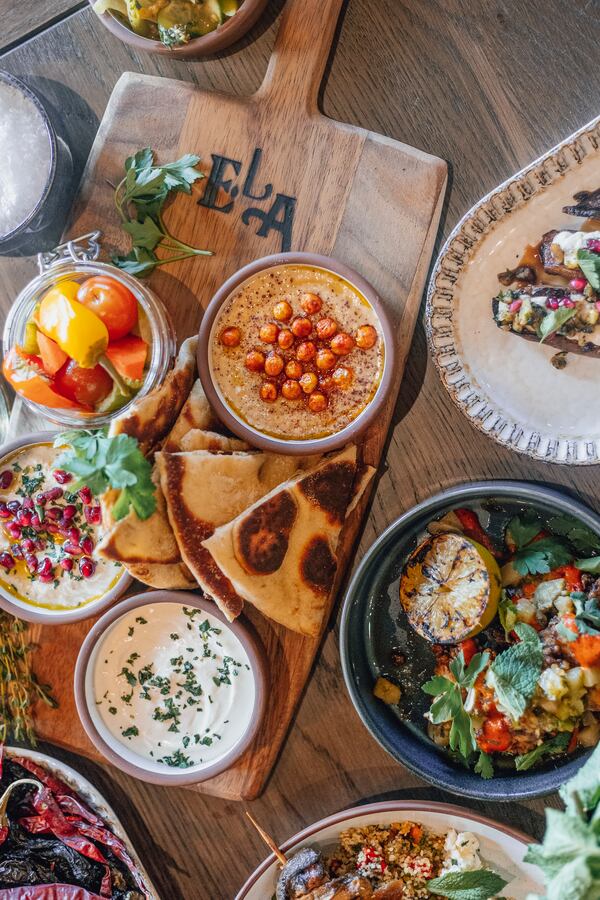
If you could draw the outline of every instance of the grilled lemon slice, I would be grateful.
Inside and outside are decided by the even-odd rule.
[[[400,583],[400,599],[412,627],[427,640],[437,643],[457,643],[479,632],[489,624],[496,614],[501,587],[500,571],[496,561],[486,548],[460,534],[446,533],[427,538],[411,555],[403,571]]]

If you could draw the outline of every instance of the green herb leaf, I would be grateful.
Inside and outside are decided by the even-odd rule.
[[[600,555],[585,559],[578,559],[574,561],[575,567],[582,571],[595,574],[600,574]]]
[[[594,750],[591,756],[571,780],[561,787],[559,791],[568,811],[577,811],[579,805],[584,811],[594,810],[600,802],[600,743]]]
[[[554,755],[566,750],[572,735],[568,732],[564,732],[543,743],[527,753],[515,757],[515,766],[518,771],[525,771],[531,768],[545,757]]]
[[[566,515],[552,517],[548,520],[547,527],[552,533],[565,537],[579,553],[586,555],[594,554],[600,551],[600,536],[589,527],[573,517]]]
[[[122,434],[115,437],[108,437],[105,429],[95,433],[85,431],[60,433],[55,440],[55,447],[67,446],[71,447],[57,459],[57,466],[77,476],[78,480],[72,486],[73,492],[86,484],[96,496],[112,488],[121,491],[111,511],[113,518],[118,521],[124,517],[132,506],[140,519],[147,519],[156,509],[155,487],[151,477],[151,465],[141,452],[135,438]]]
[[[566,565],[571,561],[572,554],[560,539],[548,537],[533,542],[517,551],[513,559],[512,563],[517,572],[522,575],[535,574],[544,574],[559,566]]]
[[[427,888],[430,893],[441,895],[449,900],[487,900],[496,896],[506,885],[507,881],[491,870],[480,869],[476,870],[457,872],[451,872],[428,881]]]
[[[503,590],[498,606],[498,614],[500,622],[504,630],[506,639],[508,640],[510,633],[514,630],[515,626],[518,621],[517,612],[517,607],[508,596],[505,590]]]
[[[535,514],[527,513],[515,516],[511,519],[506,529],[509,537],[513,540],[516,545],[517,549],[521,549],[532,541],[539,533],[542,527],[540,520]]]
[[[133,241],[136,246],[151,251],[160,243],[164,236],[162,232],[154,220],[149,215],[142,221],[133,220],[123,223],[122,227],[131,236]]]
[[[571,593],[571,598],[575,606],[575,623],[579,634],[600,635],[600,609],[598,602],[595,598],[588,598],[586,594],[582,592]],[[578,636],[566,628],[571,633],[572,639]]]
[[[158,257],[152,252],[140,247],[135,247],[130,253],[125,256],[112,255],[111,260],[118,267],[132,275],[142,276],[149,275],[154,269],[158,262]]]
[[[475,773],[479,774],[484,779],[491,779],[494,775],[494,770],[491,757],[488,753],[480,752],[479,756],[474,768]]]
[[[541,674],[543,660],[542,645],[535,629],[519,622],[514,628],[521,640],[498,655],[493,661],[487,673],[486,682],[496,693],[498,704],[502,711],[516,721],[521,718],[526,708],[528,700],[532,697]]]
[[[576,307],[560,307],[556,310],[553,310],[544,315],[538,328],[538,334],[541,343],[552,334],[556,332],[569,320],[575,315],[577,311]]]
[[[583,273],[592,287],[596,291],[600,291],[600,254],[594,252],[587,249],[580,249],[577,253],[577,262]]]

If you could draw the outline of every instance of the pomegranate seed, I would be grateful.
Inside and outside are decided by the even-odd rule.
[[[17,500],[12,500],[6,504],[9,511],[14,515],[21,509],[21,503]]]
[[[30,572],[36,572],[38,567],[38,561],[36,556],[32,554],[25,555],[25,562]]]
[[[7,526],[7,530],[10,536],[16,539],[21,538],[22,530],[20,526],[13,522]]]
[[[70,527],[67,532],[67,536],[72,543],[78,543],[81,535],[80,530],[76,527]]]
[[[101,507],[98,505],[94,506],[89,506],[85,507],[84,511],[86,522],[89,524],[101,524],[102,518]]]
[[[69,557],[65,557],[60,561],[60,565],[63,570],[67,571],[71,571],[74,565],[73,560]]]
[[[32,539],[24,538],[21,545],[23,550],[27,553],[31,553],[35,548],[35,543]]]
[[[34,529],[39,530],[42,524],[41,520],[38,514],[34,513],[31,518],[31,525]]]
[[[72,504],[67,504],[63,509],[62,513],[63,519],[67,520],[72,519],[76,515],[77,511],[76,506]]]
[[[22,526],[27,527],[31,525],[32,518],[32,514],[29,510],[21,509],[17,514],[16,518],[16,522]]]
[[[95,569],[95,565],[92,559],[88,557],[83,557],[79,564],[79,568],[82,576],[86,578],[90,578],[93,574]]]
[[[53,521],[58,521],[62,515],[62,511],[60,507],[53,506],[47,509],[45,512],[46,517]]]
[[[588,239],[586,246],[590,250],[597,253],[600,253],[600,239]]]
[[[587,284],[587,280],[582,277],[572,279],[569,283],[569,285],[575,292],[583,292]]]
[[[559,301],[555,298],[548,298],[546,301],[546,307],[554,310],[558,309],[559,303]]]
[[[53,475],[54,479],[60,484],[65,484],[71,481],[73,476],[65,471],[63,470],[54,470]]]
[[[69,541],[66,541],[63,545],[63,550],[67,553],[72,556],[80,556],[82,552],[80,546]]]
[[[41,562],[38,568],[39,574],[44,575],[51,574],[53,570],[52,561],[46,556]]]
[[[46,499],[51,501],[56,500],[63,497],[64,491],[59,487],[53,487],[45,492]]]
[[[32,498],[28,497],[24,499],[22,503],[22,507],[25,509],[33,510],[34,508],[34,502]]]
[[[40,581],[44,583],[48,583],[54,580],[54,574],[52,571],[48,573],[39,574],[38,577]]]
[[[45,492],[38,492],[35,496],[35,504],[39,506],[44,506],[47,501],[47,498]]]
[[[569,298],[564,298],[562,301],[562,306],[565,308],[574,308],[576,304],[575,305],[575,301],[574,301]]]
[[[13,473],[9,470],[5,470],[0,473],[0,489],[7,490],[11,485],[13,481]]]
[[[510,312],[512,313],[516,313],[521,309],[522,305],[522,300],[518,299],[513,301],[512,301],[509,307]]]
[[[23,552],[20,545],[17,543],[13,543],[11,546],[11,551],[13,556],[17,559],[23,558]]]
[[[13,569],[14,565],[14,560],[10,553],[5,551],[0,554],[0,565],[7,570]]]
[[[85,536],[80,542],[80,546],[84,554],[91,555],[93,551],[94,547],[94,542],[89,536]]]
[[[4,501],[0,501],[0,518],[7,519],[11,517],[11,513],[7,506],[7,505]]]
[[[60,530],[59,526],[55,523],[54,522],[50,522],[45,525],[45,531],[46,531],[51,534],[60,534]]]
[[[85,486],[78,491],[78,495],[83,503],[88,506],[92,501],[92,493],[90,487]]]
[[[42,551],[46,549],[47,545],[47,541],[46,541],[42,539],[36,539],[34,543],[35,545],[35,549],[38,551]]]

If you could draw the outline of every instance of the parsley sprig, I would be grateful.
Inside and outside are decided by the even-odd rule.
[[[572,592],[570,595],[575,607],[575,616],[574,621],[577,629],[576,633],[565,626],[564,622],[560,622],[558,626],[558,630],[562,637],[569,641],[574,641],[581,635],[586,634],[596,636],[600,636],[600,609],[598,602],[595,598],[589,598],[584,592]]]
[[[572,560],[573,554],[562,538],[550,535],[535,539],[542,529],[541,521],[535,516],[525,514],[514,517],[509,523],[507,529],[507,536],[511,538],[516,548],[512,561],[513,568],[522,576],[547,573],[559,566],[566,565]]]
[[[61,433],[55,438],[54,446],[70,448],[57,459],[57,466],[76,476],[77,480],[70,485],[73,492],[87,485],[95,496],[99,496],[112,488],[120,493],[111,510],[113,518],[118,521],[126,515],[132,506],[139,519],[145,520],[150,517],[156,508],[155,486],[151,478],[151,466],[140,450],[136,438],[123,434],[113,437],[107,436],[107,428],[95,431],[79,430]]]
[[[484,670],[490,660],[488,651],[475,654],[468,666],[465,667],[464,653],[462,651],[450,662],[449,668],[454,680],[444,676],[436,675],[421,687],[424,692],[435,697],[428,713],[433,724],[440,724],[450,721],[449,747],[454,751],[458,751],[463,758],[468,759],[477,748],[472,720],[464,705],[469,693],[473,688],[478,675]]]
[[[144,148],[125,161],[125,176],[115,188],[115,205],[120,216],[123,229],[131,236],[133,244],[132,252],[124,256],[112,256],[113,263],[131,274],[141,276],[149,275],[157,266],[194,256],[212,256],[214,251],[195,248],[181,241],[169,232],[163,218],[163,207],[169,196],[178,192],[191,193],[191,185],[205,176],[196,167],[201,158],[188,153],[175,162],[155,166],[153,150]],[[155,251],[159,246],[170,255],[159,258]]]

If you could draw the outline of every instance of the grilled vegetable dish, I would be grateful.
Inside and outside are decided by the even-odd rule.
[[[149,895],[142,877],[121,839],[112,832],[105,823],[68,785],[28,758],[16,756],[2,759],[0,749],[0,883],[1,893],[15,900],[21,897],[31,900],[99,900],[104,897],[119,900],[145,900]]]
[[[461,507],[428,524],[428,534],[406,561],[400,581],[400,599],[410,626],[431,645],[434,657],[433,677],[421,686],[431,703],[425,714],[430,739],[486,778],[494,776],[494,766],[524,771],[550,759],[597,745],[600,734],[600,557],[600,537],[576,519],[562,515],[547,516],[528,510],[495,519],[493,531],[481,526],[490,513]],[[373,693],[385,702],[398,704],[403,684],[379,677]]]
[[[582,218],[584,222],[577,228],[547,231],[536,246],[528,246],[518,266],[514,269],[500,273],[498,277],[502,288],[492,302],[493,317],[497,325],[504,330],[534,341],[544,342],[563,354],[569,352],[600,356],[600,189],[592,192],[581,192],[575,196],[576,205],[563,208],[564,213]],[[564,365],[564,356],[552,361],[559,368]]]
[[[452,891],[473,891],[468,895],[483,899],[496,896],[507,882],[494,872],[483,867],[479,854],[479,840],[470,832],[457,833],[453,828],[442,834],[434,833],[419,823],[404,821],[385,825],[372,825],[350,828],[340,834],[338,845],[326,856],[314,847],[303,848],[293,855],[283,866],[278,879],[275,900],[350,900],[354,898],[371,898],[375,900],[411,900],[439,895],[446,896],[462,896]]]
[[[174,47],[186,44],[193,38],[201,37],[215,30],[236,13],[244,0],[97,0],[93,8],[99,15],[109,11],[140,36],[160,41],[168,47]]]

